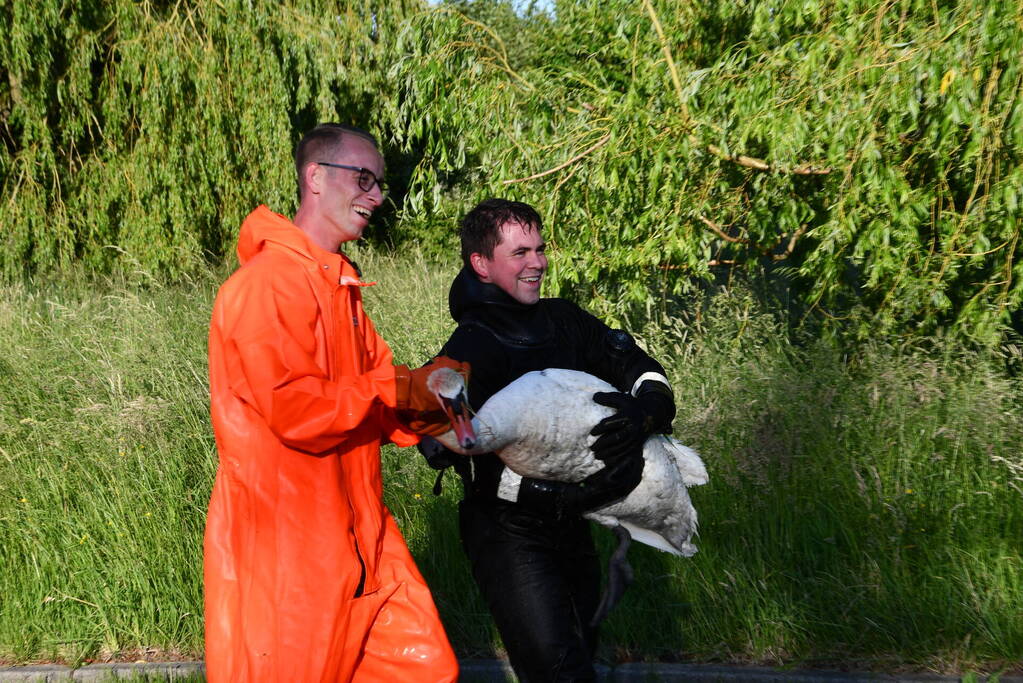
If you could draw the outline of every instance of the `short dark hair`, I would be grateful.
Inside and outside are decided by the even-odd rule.
[[[481,202],[468,212],[462,220],[460,232],[461,252],[464,267],[471,269],[470,254],[478,253],[489,259],[493,258],[495,248],[500,242],[500,229],[506,223],[515,222],[527,229],[542,230],[542,220],[538,212],[531,206],[522,202],[503,199],[491,198]]]
[[[312,161],[331,159],[340,152],[344,144],[344,138],[349,135],[354,135],[362,138],[369,142],[379,151],[379,146],[374,136],[365,130],[356,127],[334,123],[321,123],[306,133],[296,147],[294,156],[299,195],[300,199],[304,190],[303,183],[303,168]]]

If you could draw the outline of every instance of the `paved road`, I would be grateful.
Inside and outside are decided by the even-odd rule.
[[[1023,683],[1023,676],[986,677],[982,676],[961,677],[932,674],[906,674],[890,675],[857,673],[683,664],[660,664],[632,663],[612,667],[599,667],[600,683],[730,683],[734,682],[761,683],[952,683],[964,680],[993,683]],[[152,682],[181,680],[198,681],[203,679],[204,668],[202,662],[177,662],[173,663],[95,664],[75,669],[54,665],[0,668],[0,682],[37,683],[68,682],[104,683],[121,679]],[[461,665],[461,683],[503,683],[514,681],[507,663],[499,660],[462,660]]]

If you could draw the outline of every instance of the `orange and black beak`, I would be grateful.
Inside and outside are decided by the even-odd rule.
[[[471,407],[469,405],[464,389],[455,396],[451,398],[439,396],[442,407],[449,419],[458,444],[462,448],[468,450],[476,446],[477,438],[472,423]]]

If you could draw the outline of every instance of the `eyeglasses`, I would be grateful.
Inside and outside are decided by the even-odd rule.
[[[359,186],[362,191],[367,192],[371,191],[374,185],[378,186],[382,195],[387,196],[389,188],[386,182],[376,176],[374,172],[366,168],[356,166],[326,162],[314,162],[319,165],[336,168],[354,171],[358,173],[357,181]]]

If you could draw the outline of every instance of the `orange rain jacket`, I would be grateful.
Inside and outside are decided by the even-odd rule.
[[[401,427],[394,416],[395,386],[391,352],[364,312],[356,268],[343,256],[321,250],[287,219],[261,205],[243,222],[238,249],[241,266],[221,288],[214,305],[209,342],[211,412],[220,462],[210,502],[204,548],[207,677],[211,683],[375,680],[456,681],[457,663],[428,590],[389,511],[383,505],[379,448],[383,441],[412,446],[419,438]]]

